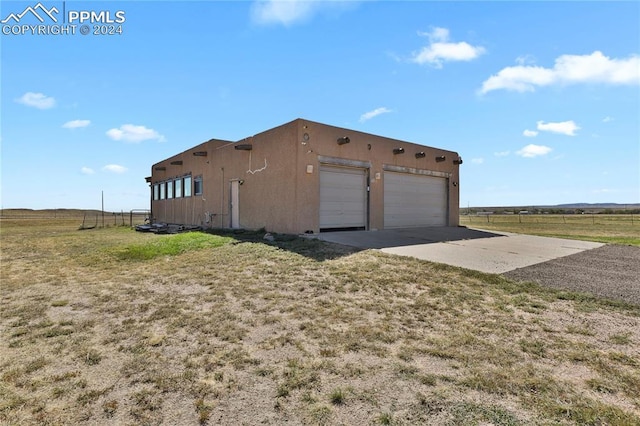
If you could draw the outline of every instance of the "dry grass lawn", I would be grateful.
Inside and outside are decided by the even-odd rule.
[[[372,251],[355,252],[317,241],[280,236],[270,243],[251,233],[224,236],[196,233],[167,236],[140,234],[123,227],[78,231],[78,220],[1,220],[2,247],[0,333],[0,425],[114,424],[273,425],[287,424],[373,425],[555,425],[559,424],[640,425],[640,308],[581,295],[513,283],[505,278]]]
[[[640,246],[640,215],[622,214],[579,214],[567,215],[533,214],[531,215],[466,215],[460,216],[460,224],[464,226],[475,227],[484,229],[553,237],[593,241],[605,243]]]

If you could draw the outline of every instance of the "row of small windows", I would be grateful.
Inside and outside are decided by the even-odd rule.
[[[187,197],[191,197],[193,192],[194,196],[202,195],[203,191],[203,186],[202,177],[198,176],[192,179],[190,175],[162,182],[156,183],[153,186],[153,200],[160,200]]]

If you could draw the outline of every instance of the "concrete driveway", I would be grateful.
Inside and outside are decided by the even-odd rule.
[[[322,240],[365,249],[378,249],[384,252],[422,259],[489,273],[501,274],[507,272],[600,247],[600,243],[516,234],[503,232],[493,232],[461,227],[429,227],[371,231],[356,231],[321,233],[318,238]]]

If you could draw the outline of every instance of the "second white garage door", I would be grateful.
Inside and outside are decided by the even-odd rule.
[[[390,228],[432,226],[447,226],[448,187],[446,178],[406,173],[384,172],[384,228]]]
[[[356,229],[366,229],[367,205],[366,174],[364,169],[321,165],[320,170],[320,230],[345,228]]]

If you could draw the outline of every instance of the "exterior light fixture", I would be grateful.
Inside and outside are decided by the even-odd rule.
[[[463,164],[463,159],[461,157],[457,157],[459,158],[453,160],[453,164],[458,165]]]
[[[441,162],[446,160],[446,157],[443,155],[439,156],[436,156],[435,158],[436,162]]]
[[[393,154],[395,155],[399,154],[403,154],[405,152],[404,148],[394,148],[393,150]]]
[[[237,150],[242,150],[251,151],[252,149],[252,144],[238,144],[233,147]]]
[[[415,157],[416,159],[421,158],[422,158],[426,157],[426,153],[424,151],[420,151],[420,152],[415,153]]]
[[[198,152],[193,152],[193,155],[196,156],[205,156],[206,158],[207,154],[207,151],[196,151]]]
[[[174,165],[182,165],[183,163],[183,161],[181,160],[175,160],[177,161],[173,161],[169,164]]]
[[[345,136],[346,137],[341,137],[337,139],[337,141],[338,145],[342,145],[347,144],[350,142],[350,138]]]

